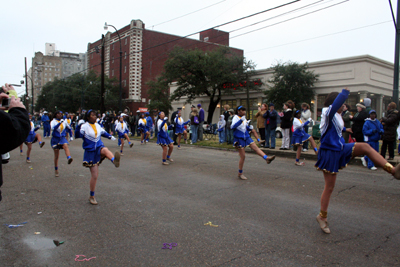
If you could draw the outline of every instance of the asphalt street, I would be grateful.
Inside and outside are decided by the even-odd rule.
[[[69,143],[74,162],[68,166],[64,151],[60,153],[60,177],[54,177],[53,154],[49,139],[45,139],[46,145],[41,149],[35,143],[31,155],[31,163],[25,163],[25,155],[20,157],[18,148],[11,152],[11,162],[3,166],[4,184],[2,188],[3,199],[0,203],[0,266],[328,266],[400,266],[400,183],[382,170],[372,171],[360,166],[350,166],[339,173],[335,190],[332,196],[328,216],[331,232],[330,236],[321,231],[315,219],[319,211],[320,196],[324,186],[323,175],[314,168],[314,161],[306,160],[305,167],[294,166],[294,158],[278,158],[270,165],[255,154],[247,154],[243,172],[249,179],[245,181],[237,179],[239,153],[187,146],[179,150],[175,149],[172,155],[174,162],[167,166],[161,164],[161,148],[154,143],[143,145],[136,141],[133,148],[125,148],[120,168],[115,168],[107,159],[102,163],[96,190],[97,207],[88,203],[90,171],[82,166],[83,150],[79,139]],[[118,150],[117,141],[104,140],[105,145],[112,151]],[[8,228],[5,224],[19,224],[25,222],[22,227]],[[65,241],[59,246],[55,246],[52,240]],[[218,227],[204,225],[210,222]]]

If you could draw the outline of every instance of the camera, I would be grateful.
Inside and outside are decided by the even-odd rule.
[[[11,98],[3,98],[1,102],[1,106],[7,108],[9,107],[11,100]]]

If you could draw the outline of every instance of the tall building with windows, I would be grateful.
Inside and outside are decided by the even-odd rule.
[[[35,55],[32,59],[32,66],[29,71],[28,76],[28,93],[29,97],[32,97],[32,85],[31,80],[33,83],[33,92],[34,102],[36,102],[38,96],[41,92],[43,87],[46,83],[54,81],[56,79],[66,78],[76,73],[85,73],[87,68],[86,53],[75,53],[61,52],[56,49],[56,45],[53,43],[45,43],[45,55],[41,52],[35,52]]]
[[[229,46],[229,33],[213,29],[206,30],[200,33],[200,40],[192,39],[146,29],[144,23],[140,20],[132,20],[130,24],[118,30],[121,40],[121,44],[117,32],[107,32],[103,44],[101,39],[88,44],[87,56],[88,66],[88,70],[94,70],[99,76],[101,71],[101,50],[103,46],[105,50],[105,75],[111,78],[119,79],[120,54],[120,44],[122,48],[122,91],[123,109],[128,108],[129,110],[136,111],[141,107],[145,107],[151,100],[148,96],[147,92],[149,88],[147,82],[154,80],[162,73],[164,64],[168,57],[168,53],[178,46],[187,49],[193,49],[197,48],[205,51],[209,51],[221,46]],[[243,57],[243,50],[232,48],[232,51]]]

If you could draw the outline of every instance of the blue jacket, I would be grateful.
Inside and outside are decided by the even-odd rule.
[[[204,109],[200,109],[199,114],[199,121],[200,123],[204,121],[205,115]]]
[[[41,118],[42,123],[49,125],[50,124],[50,120],[48,116],[47,115],[43,115]]]
[[[380,140],[380,137],[384,132],[383,126],[377,119],[373,120],[372,120],[369,118],[365,121],[362,131],[364,135],[364,140],[367,142],[375,142]]]
[[[93,152],[94,150],[95,152],[97,147],[104,147],[104,144],[101,139],[101,136],[111,139],[113,137],[107,133],[98,123],[91,124],[88,122],[85,123],[77,126],[75,132],[75,138],[82,138],[83,140],[82,146],[84,150]]]
[[[350,92],[344,89],[343,89],[341,93],[337,96],[332,105],[327,108],[323,108],[321,116],[321,122],[320,126],[321,134],[321,144],[320,148],[325,149],[336,151],[342,151],[344,146],[345,141],[342,135],[342,132],[347,130],[344,126],[344,122],[340,114],[336,113],[346,100]]]
[[[276,110],[271,111],[267,110],[263,115],[263,117],[265,120],[265,129],[269,125],[270,129],[274,129],[277,128],[277,118],[278,114]],[[268,125],[267,123],[269,119],[269,123]]]
[[[234,138],[240,138],[245,140],[250,137],[249,133],[247,133],[251,130],[247,120],[243,120],[237,115],[235,115],[232,120],[232,122],[231,129],[234,130]]]
[[[153,121],[151,117],[152,116],[148,116],[146,117],[147,125],[148,129],[150,130],[151,129],[153,125]]]

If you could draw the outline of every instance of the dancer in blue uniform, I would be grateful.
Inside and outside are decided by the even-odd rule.
[[[336,92],[330,93],[326,99],[322,110],[320,127],[321,131],[321,145],[318,154],[318,160],[315,166],[319,170],[323,171],[325,182],[325,187],[321,196],[321,205],[320,212],[316,219],[323,232],[329,234],[330,231],[327,220],[327,212],[331,195],[334,188],[338,171],[346,166],[350,160],[356,156],[365,155],[374,162],[375,166],[381,167],[387,172],[393,175],[396,179],[400,179],[400,163],[395,168],[389,163],[367,143],[346,143],[341,133],[346,131],[352,133],[351,129],[346,129],[341,115],[344,104],[350,92],[346,87],[340,94]]]
[[[149,112],[146,112],[147,129],[147,130],[150,134],[147,138],[147,142],[149,142],[149,137],[150,135],[152,139],[153,137],[153,121],[151,117]]]
[[[55,176],[58,177],[59,175],[58,166],[58,162],[60,149],[64,149],[65,153],[67,157],[68,164],[72,163],[73,159],[70,155],[70,150],[69,152],[68,144],[69,144],[65,137],[66,135],[66,130],[69,126],[67,122],[62,119],[62,113],[61,111],[57,111],[54,115],[52,121],[50,125],[52,132],[51,145],[54,151]]]
[[[41,126],[34,127],[34,123],[32,121],[32,116],[33,115],[29,114],[30,123],[31,125],[31,129],[27,138],[25,142],[24,142],[27,146],[28,147],[27,154],[26,162],[29,163],[31,163],[30,159],[30,155],[32,148],[32,144],[38,141],[41,149],[43,147],[45,143],[44,140],[42,143],[42,139],[39,133],[36,133],[36,132],[40,127]],[[23,144],[21,144],[20,147],[20,152],[22,156],[23,154]]]
[[[73,141],[73,137],[72,124],[71,116],[66,112],[65,120],[66,120],[69,126],[66,130],[66,138],[68,141],[68,137],[69,135],[69,140],[72,141]]]
[[[148,131],[147,123],[148,123],[145,117],[145,114],[141,112],[139,121],[138,126],[138,128],[141,134],[141,145],[146,144],[147,140],[148,140],[150,133]]]
[[[116,138],[105,131],[96,121],[96,114],[94,110],[89,110],[85,115],[85,123],[81,122],[78,126],[75,131],[75,137],[84,139],[83,140],[82,146],[85,151],[83,158],[83,166],[89,168],[91,173],[90,188],[90,193],[89,202],[93,205],[97,205],[98,203],[94,197],[95,193],[95,189],[99,172],[99,166],[106,157],[116,166],[114,167],[119,167],[120,163],[120,154],[117,150],[113,155],[108,148],[105,147],[101,139],[101,136],[105,137],[114,141]]]
[[[116,131],[118,134],[118,136],[121,141],[120,154],[123,155],[124,140],[125,138],[132,149],[133,144],[130,140],[128,136],[129,131],[126,122],[124,122],[123,116],[121,116],[118,123],[116,127]]]
[[[364,136],[364,141],[366,142],[374,149],[379,153],[379,140],[381,139],[381,135],[385,132],[383,126],[380,121],[376,119],[376,111],[372,109],[369,113],[370,117],[366,119],[362,129]],[[372,161],[366,156],[364,158],[365,162],[366,161],[368,169],[373,170],[377,170]]]
[[[165,165],[169,165],[169,163],[165,161],[168,161],[173,162],[171,156],[173,149],[173,140],[169,137],[168,132],[167,117],[166,118],[164,112],[161,111],[159,114],[159,120],[157,121],[158,133],[157,140],[157,144],[161,146],[163,150],[162,157],[162,164]]]
[[[184,127],[186,125],[191,122],[189,120],[185,122],[184,122],[181,116],[181,110],[178,110],[178,113],[175,119],[175,135],[179,136],[178,137],[178,143],[177,141],[178,146],[178,149],[180,149],[180,144],[182,136],[183,134],[185,145],[187,142],[187,132]]]
[[[46,111],[44,111],[43,116],[41,118],[42,124],[43,122],[44,138],[50,137],[50,120],[48,116],[48,112]]]
[[[308,144],[307,140],[308,141],[310,141],[314,151],[315,151],[315,154],[318,154],[318,150],[315,142],[313,138],[309,134],[305,132],[304,127],[308,125],[311,121],[311,117],[305,122],[301,121],[301,110],[296,110],[293,122],[293,127],[292,144],[295,149],[297,148],[296,158],[295,165],[300,166],[304,165],[304,163],[300,161],[300,157],[303,145],[306,141],[307,146]]]
[[[246,119],[246,110],[243,106],[239,106],[236,110],[236,114],[232,120],[231,130],[234,130],[234,141],[233,146],[237,148],[240,156],[238,177],[243,180],[247,179],[243,174],[243,167],[245,159],[245,148],[248,146],[256,152],[260,156],[269,164],[275,159],[275,156],[268,157],[264,152],[260,150],[251,138],[248,132],[253,130],[252,127]],[[260,142],[257,135],[258,142]]]

